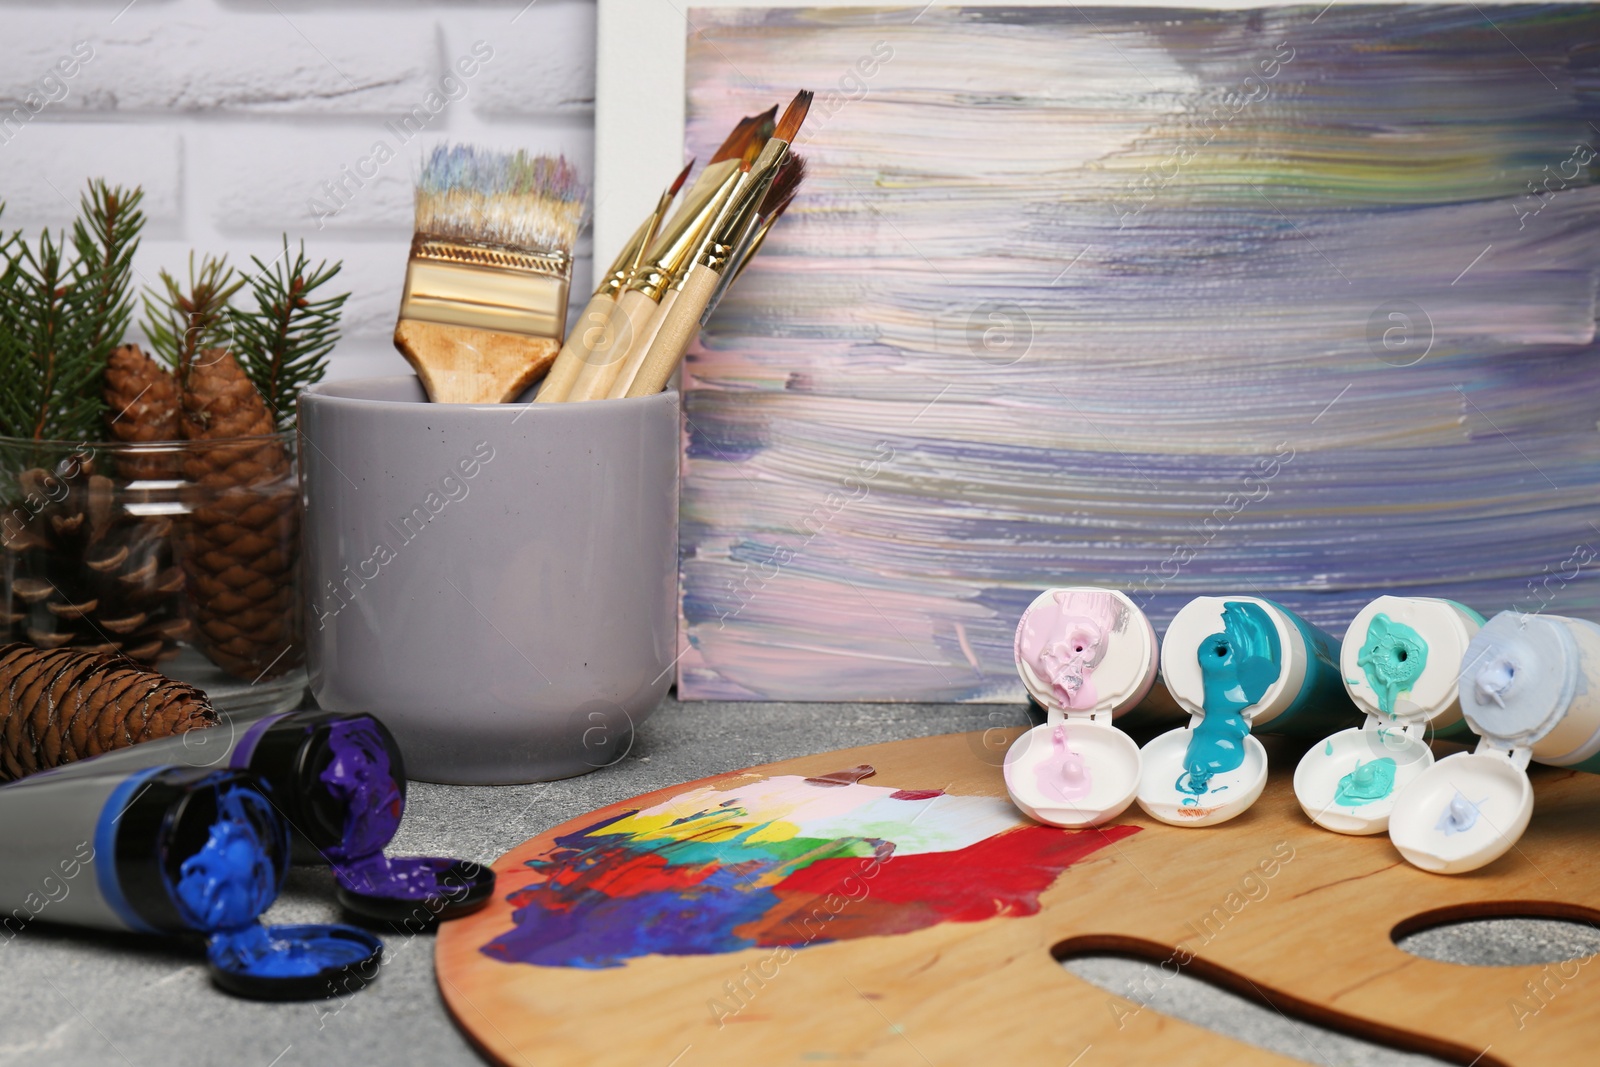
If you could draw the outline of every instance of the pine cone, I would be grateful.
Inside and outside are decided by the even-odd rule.
[[[108,360],[103,395],[107,405],[106,424],[112,439],[132,443],[177,441],[181,436],[179,392],[173,374],[135,345],[123,345],[114,350]],[[131,481],[176,478],[176,464],[173,456],[157,452],[149,455],[124,455],[119,458],[118,473]]]
[[[187,455],[184,474],[191,483],[192,500],[183,563],[198,629],[197,642],[212,661],[234,676],[251,681],[290,670],[302,662],[299,601],[295,578],[298,549],[299,499],[289,457],[280,442],[258,438],[275,432],[275,423],[254,385],[227,351],[210,348],[191,369],[182,405],[185,434],[192,440],[217,442]],[[256,438],[231,444],[229,438]]]
[[[124,657],[64,649],[42,650],[19,642],[0,646],[0,782],[145,741],[215,724],[218,719],[203,691],[139,667]]]
[[[94,652],[116,652],[151,665],[176,653],[176,642],[188,636],[190,625],[184,617],[183,575],[172,559],[172,521],[164,516],[133,514],[126,489],[96,470],[101,459],[81,449],[49,468],[35,467],[15,475],[17,500],[9,502],[6,520],[0,527],[0,608],[6,639],[22,639],[46,650],[68,646]]]

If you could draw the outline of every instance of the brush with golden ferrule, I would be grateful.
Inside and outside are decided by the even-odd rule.
[[[732,255],[756,225],[772,185],[787,156],[789,147],[805,118],[813,95],[805,90],[797,94],[717,222],[709,239],[705,241],[688,269],[679,294],[655,332],[652,342],[624,395],[632,397],[650,396],[665,387],[697,332],[704,313],[729,269]]]
[[[634,273],[629,283],[640,283],[636,292],[631,285],[621,292],[574,382],[560,399],[575,401],[609,397],[630,353],[637,352],[642,359],[643,349],[634,347],[648,335],[662,298],[671,301],[671,283],[676,276],[672,268],[687,263],[694,247],[684,248],[664,233]],[[776,106],[760,114],[743,117],[734,127],[684,197],[683,205],[667,228],[694,241],[709,222],[706,211],[726,198],[725,184],[730,174],[736,174],[740,161],[754,158],[774,131]]]
[[[790,206],[806,176],[806,164],[803,157],[791,151],[779,168],[760,209],[756,223],[730,255],[728,267],[724,270],[718,287],[701,315],[700,326],[704,326],[729,288],[759,251],[772,227]]]
[[[671,203],[684,183],[694,164],[692,159],[667,189],[663,191],[654,210],[641,224],[620,252],[598,285],[542,384],[534,400],[544,403],[565,401],[582,370],[589,353],[606,340],[617,308],[617,299],[637,270],[655,237]]]
[[[394,338],[397,349],[413,365],[431,400],[443,403],[499,403],[513,400],[552,366],[563,339],[574,246],[587,195],[575,169],[562,158],[486,152],[467,147],[439,147],[426,162],[415,195],[416,226]]]
[[[690,260],[707,230],[715,221],[740,176],[740,161],[733,159],[709,165],[678,211],[662,230],[647,253],[645,260],[619,299],[605,340],[591,352],[567,398],[570,402],[606,398],[635,346],[648,346],[647,333],[660,302]],[[708,174],[715,180],[705,181]]]

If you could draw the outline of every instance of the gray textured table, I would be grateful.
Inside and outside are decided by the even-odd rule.
[[[152,940],[94,935],[35,924],[0,948],[0,1064],[222,1064],[256,1067],[476,1064],[481,1061],[452,1025],[435,988],[432,936],[386,936],[386,961],[373,986],[343,1001],[270,1005],[234,999],[211,988],[199,956]],[[529,786],[463,787],[413,784],[406,817],[393,852],[461,855],[487,862],[544,829],[603,805],[653,789],[727,770],[845,747],[926,735],[1027,723],[1021,706],[932,705],[680,704],[670,700],[643,726],[629,755],[615,766],[578,779]],[[1390,1052],[1288,1020],[1185,976],[1161,985],[1151,1007],[1314,1064],[1415,1065],[1440,1061]],[[1505,919],[1415,936],[1406,947],[1421,954],[1468,963],[1521,963],[1600,951],[1600,933],[1570,924]],[[296,869],[268,921],[333,921],[332,878],[325,871]],[[1074,973],[1120,993],[1144,977],[1145,965],[1115,958],[1071,962]]]

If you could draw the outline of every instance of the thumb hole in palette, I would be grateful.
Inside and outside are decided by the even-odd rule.
[[[1397,1031],[1265,988],[1242,974],[1193,957],[1180,967],[1172,948],[1118,937],[1080,937],[1058,944],[1051,953],[1066,971],[1109,994],[1105,1010],[1117,1021],[1119,1032],[1140,1015],[1150,1014],[1191,1024],[1268,1052],[1321,1067],[1333,1064],[1358,1064],[1362,1067],[1442,1067],[1453,1064],[1475,1067],[1505,1067],[1490,1051],[1447,1046],[1434,1038]]]

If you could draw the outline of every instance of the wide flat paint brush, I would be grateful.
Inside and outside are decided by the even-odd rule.
[[[573,333],[562,346],[560,353],[544,380],[535,399],[545,403],[565,401],[589,354],[606,341],[612,327],[612,318],[617,309],[617,299],[637,271],[649,247],[654,240],[672,202],[685,182],[693,166],[692,159],[659,198],[655,209],[639,226],[606,272],[578,320]]]
[[[629,397],[648,396],[665,387],[699,328],[703,316],[722,283],[725,274],[732,275],[732,254],[759,225],[761,209],[788,155],[788,149],[808,113],[813,93],[803,90],[792,100],[775,130],[735,192],[686,269],[682,290],[656,329],[649,348],[623,394]]]
[[[439,146],[427,160],[415,192],[415,228],[394,344],[416,370],[432,401],[444,403],[499,403],[513,400],[553,365],[564,335],[573,250],[587,195],[576,171],[564,158]]]

